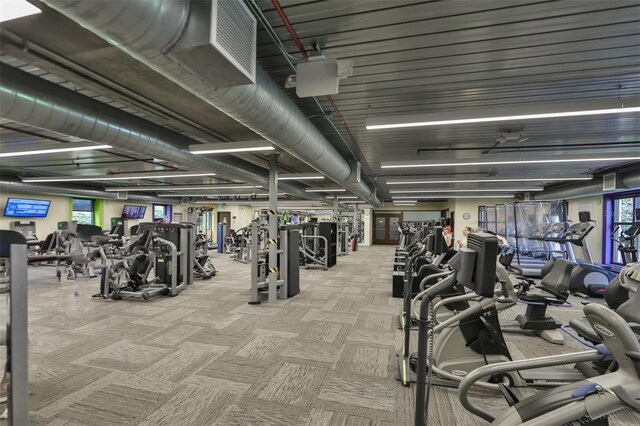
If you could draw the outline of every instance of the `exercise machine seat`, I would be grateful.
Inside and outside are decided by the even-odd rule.
[[[108,236],[100,235],[94,235],[92,236],[91,237],[91,242],[96,244],[99,245],[103,245],[107,244],[112,241],[112,238]]]
[[[585,316],[584,318],[574,319],[570,320],[570,324],[571,328],[575,330],[579,335],[588,340],[592,342],[600,342],[600,339],[598,335],[595,331]]]
[[[541,279],[541,286],[559,293],[565,293],[569,292],[571,274],[574,268],[575,264],[565,259],[558,259],[553,263],[552,267],[546,275]]]
[[[626,302],[629,298],[629,294],[628,290],[623,287],[620,282],[619,274],[611,281],[605,290],[604,297],[605,301],[609,307],[613,310],[617,310],[619,306]]]

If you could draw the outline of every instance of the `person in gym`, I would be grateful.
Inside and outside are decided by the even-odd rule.
[[[463,232],[463,236],[462,238],[457,240],[458,248],[466,248],[467,246],[467,238],[469,234],[473,232],[472,228],[468,226],[465,226],[462,232]]]
[[[453,246],[453,238],[452,229],[450,226],[447,226],[443,227],[443,235],[447,248],[447,249],[451,249]]]

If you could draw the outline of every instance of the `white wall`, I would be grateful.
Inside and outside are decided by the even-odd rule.
[[[454,213],[454,241],[456,241],[463,238],[463,229],[467,226],[471,227],[472,229],[478,227],[478,210],[480,206],[501,204],[513,202],[513,199],[506,198],[504,199],[492,199],[490,200],[478,198],[479,199],[452,199],[450,208]],[[469,214],[469,219],[464,219],[465,212]]]
[[[69,206],[68,197],[51,195],[37,194],[7,193],[0,194],[0,229],[6,230],[10,229],[9,222],[16,221],[32,221],[36,223],[36,234],[38,238],[43,239],[50,233],[57,229],[57,223],[61,221],[67,221],[69,218]],[[17,218],[5,217],[3,215],[6,202],[8,197],[15,198],[37,199],[48,200],[52,200],[47,217],[43,218]]]
[[[591,219],[598,223],[588,236],[587,240],[592,256],[594,263],[602,263],[603,224],[603,196],[593,196],[591,197],[585,197],[568,200],[568,207],[569,219],[575,223],[579,221],[579,212],[584,211],[589,211],[591,215]],[[573,247],[577,258],[582,258],[582,252],[581,248]]]

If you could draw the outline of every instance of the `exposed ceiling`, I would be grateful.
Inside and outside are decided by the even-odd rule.
[[[640,114],[583,117],[371,131],[365,129],[365,120],[369,117],[474,109],[487,107],[588,99],[611,99],[637,97],[640,93],[640,4],[632,1],[586,2],[564,1],[493,1],[471,2],[387,1],[336,1],[280,1],[285,13],[306,50],[313,53],[319,46],[325,57],[354,60],[354,75],[340,82],[340,94],[332,96],[358,142],[358,148],[383,192],[389,197],[388,177],[419,176],[434,179],[495,176],[502,177],[536,177],[571,176],[595,173],[604,168],[611,169],[612,163],[593,162],[576,164],[485,166],[426,169],[380,169],[380,162],[445,158],[478,158],[490,154],[499,156],[513,154],[564,156],[585,153],[595,158],[600,151],[638,157],[640,153]],[[267,34],[262,30],[259,39],[259,61],[276,82],[283,82],[292,71]],[[291,55],[301,55],[270,0],[260,0],[264,12]],[[529,137],[526,142],[496,143],[496,137],[505,132],[519,132]],[[310,99],[296,99],[294,88],[288,93],[309,115],[318,108]],[[317,101],[328,111],[331,107],[324,98]],[[488,187],[484,185],[464,185],[468,187]],[[405,186],[416,190],[422,185]]]
[[[413,177],[422,179],[540,177],[591,175],[622,167],[638,167],[640,162],[631,162],[472,166],[426,169],[382,169],[381,162],[392,161],[495,157],[515,154],[544,156],[588,155],[597,158],[598,153],[618,153],[623,157],[640,156],[640,114],[564,118],[372,131],[365,128],[366,118],[418,113],[456,111],[505,105],[517,107],[554,101],[607,100],[640,96],[640,5],[635,1],[508,1],[456,2],[353,0],[281,0],[282,9],[309,54],[319,54],[318,47],[326,57],[354,60],[354,75],[340,82],[340,93],[332,97],[347,124],[349,132],[334,113],[328,99],[298,99],[294,89],[284,89],[284,81],[293,71],[269,34],[258,24],[258,61],[347,160],[360,159],[366,179],[375,179],[380,192],[388,201],[399,187],[385,183],[390,179]],[[38,3],[44,13],[3,23],[0,61],[203,142],[256,139],[258,135],[65,17]],[[13,176],[80,175],[175,170],[175,165],[159,163],[141,153],[112,149],[99,151],[1,159],[0,173]],[[0,122],[0,150],[52,141],[77,142],[63,135],[4,120]],[[291,56],[302,56],[271,0],[255,0]],[[308,173],[314,169],[288,154],[279,158],[283,171]],[[172,179],[177,185],[228,183],[224,176]],[[508,187],[508,183],[492,184],[440,185],[441,190]],[[526,135],[527,141],[496,143],[496,138],[507,131]],[[244,154],[238,157],[267,168],[266,155]],[[523,188],[558,183],[548,181],[516,185]],[[151,180],[134,182],[144,185],[162,184],[166,181]],[[102,182],[99,186],[123,186],[123,182]],[[425,189],[425,185],[403,185],[408,190]]]

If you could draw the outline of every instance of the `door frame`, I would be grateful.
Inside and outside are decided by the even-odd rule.
[[[217,220],[216,224],[225,221],[222,219],[227,218],[226,234],[225,237],[229,237],[230,236],[230,232],[231,226],[230,228],[231,222],[231,212],[223,211],[218,211],[217,214]]]
[[[396,213],[378,212],[373,211],[373,229],[372,242],[373,244],[390,245],[397,245],[400,241],[390,239],[388,221],[392,218],[399,218],[400,221],[403,221],[403,214],[401,211]],[[385,218],[385,240],[380,240],[376,238],[376,226],[378,218]]]

